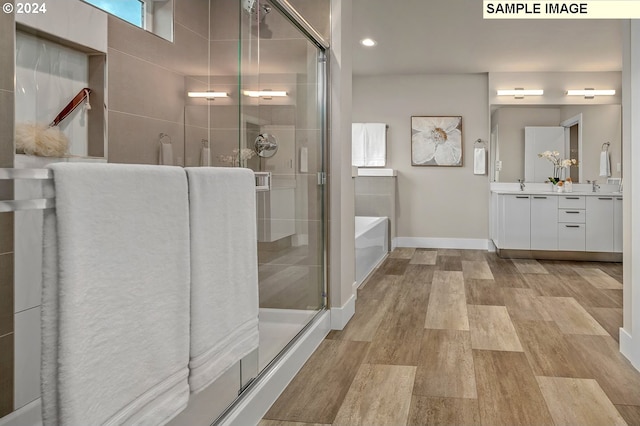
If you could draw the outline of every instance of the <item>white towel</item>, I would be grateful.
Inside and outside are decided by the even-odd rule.
[[[203,146],[201,150],[201,157],[200,166],[210,166],[210,148],[207,146]]]
[[[186,407],[188,401],[189,319],[189,238],[187,174],[179,167],[111,164],[59,163],[49,166],[53,170],[56,194],[56,211],[44,211],[43,295],[42,308],[42,388],[44,425],[135,424],[165,424]]]
[[[600,171],[599,175],[603,177],[610,177],[611,173],[610,160],[608,151],[602,151],[600,157]]]
[[[486,151],[484,147],[475,147],[474,150],[474,174],[478,175],[482,175],[486,174]]]
[[[159,154],[159,165],[174,165],[173,158],[173,154],[172,143],[160,143]]]
[[[364,148],[364,165],[368,167],[381,167],[386,165],[386,124],[382,123],[366,123],[365,128],[366,136]]]
[[[355,166],[361,167],[365,165],[365,148],[366,132],[364,123],[352,123],[352,165]]]
[[[191,351],[189,383],[192,392],[197,392],[205,388],[241,359],[258,347],[258,277],[255,179],[252,171],[245,168],[186,168],[189,182],[189,192],[191,235]]]

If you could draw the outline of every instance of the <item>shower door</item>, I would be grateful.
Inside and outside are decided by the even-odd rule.
[[[238,152],[240,166],[249,167],[261,175],[265,188],[257,194],[260,325],[259,370],[267,366],[325,305],[324,170],[325,76],[325,53],[300,31],[275,5],[265,1],[242,1],[240,37],[240,132]]]

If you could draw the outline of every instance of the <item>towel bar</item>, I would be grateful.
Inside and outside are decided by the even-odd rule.
[[[34,180],[41,180],[45,182],[45,185],[53,187],[53,174],[51,170],[47,169],[28,169],[6,168],[0,168],[0,180],[13,180],[17,179]],[[38,198],[34,199],[14,200],[0,200],[0,213],[30,210],[41,210],[55,208],[55,198]],[[271,172],[255,172],[256,178],[256,192],[267,191],[271,190]]]
[[[13,180],[17,179],[32,180],[41,180],[45,182],[45,185],[53,187],[53,175],[51,170],[47,169],[28,169],[6,168],[0,168],[0,180]],[[0,212],[10,212],[30,210],[41,210],[55,208],[55,198],[34,198],[36,199],[12,200],[0,200]],[[47,187],[45,193],[49,192]]]

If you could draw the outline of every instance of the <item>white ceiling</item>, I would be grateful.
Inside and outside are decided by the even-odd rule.
[[[622,69],[622,20],[483,20],[482,15],[482,0],[353,0],[353,73],[357,75],[501,72],[543,72],[618,71]],[[379,45],[367,49],[358,43],[360,39],[371,36]]]

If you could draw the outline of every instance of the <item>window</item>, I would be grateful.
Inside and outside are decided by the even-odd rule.
[[[173,41],[173,16],[174,0],[81,0],[87,3],[145,30],[153,33],[169,41]]]
[[[145,29],[144,20],[145,7],[143,0],[83,0],[132,24]]]

